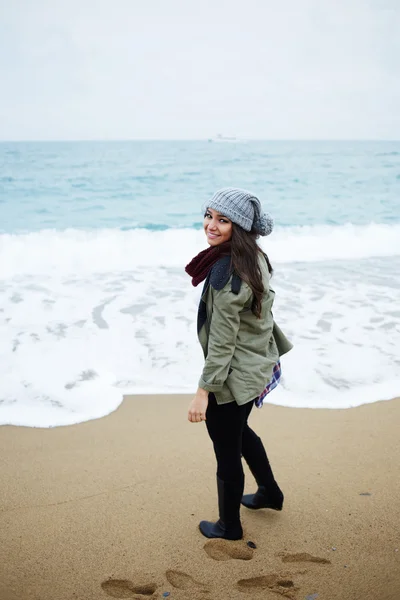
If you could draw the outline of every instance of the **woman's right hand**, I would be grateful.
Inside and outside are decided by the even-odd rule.
[[[189,407],[188,416],[188,420],[191,422],[200,422],[206,420],[206,412],[208,405],[208,392],[200,387],[196,394]]]

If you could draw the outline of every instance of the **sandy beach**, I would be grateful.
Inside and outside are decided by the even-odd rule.
[[[98,600],[110,598],[152,598],[225,600],[286,598],[300,600],[400,600],[400,445],[399,441],[400,399],[343,410],[291,409],[268,405],[252,414],[250,423],[264,441],[277,478],[286,496],[283,512],[241,510],[245,538],[240,542],[208,541],[197,530],[200,519],[217,519],[217,504],[214,455],[204,424],[189,424],[186,418],[189,396],[127,396],[117,411],[101,419],[67,427],[40,429],[5,426],[0,428],[1,473],[0,478],[0,600]],[[246,467],[246,492],[255,491],[254,483]]]

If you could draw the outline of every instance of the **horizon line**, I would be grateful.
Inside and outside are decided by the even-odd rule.
[[[214,138],[76,138],[72,139],[58,138],[52,139],[0,139],[0,144],[9,143],[66,143],[89,142],[183,142],[227,143],[228,144],[246,142],[400,142],[400,138],[307,138],[239,138],[232,140],[223,140],[214,142]]]

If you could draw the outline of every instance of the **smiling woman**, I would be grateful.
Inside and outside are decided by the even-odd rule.
[[[243,534],[240,519],[240,504],[252,509],[268,508],[281,511],[283,504],[283,494],[276,482],[261,439],[248,426],[247,420],[254,405],[261,407],[265,396],[278,384],[280,376],[280,356],[291,349],[291,345],[274,323],[271,310],[275,295],[269,284],[272,268],[268,259],[257,244],[257,237],[267,235],[272,231],[273,223],[271,217],[262,213],[260,201],[250,192],[234,188],[226,188],[215,193],[206,206],[204,218],[204,230],[210,247],[194,258],[186,268],[194,286],[205,280],[198,312],[198,334],[204,355],[204,365],[197,392],[189,408],[188,417],[190,422],[206,421],[207,429],[213,444],[217,461],[217,481],[220,517],[216,523],[201,521],[199,531],[208,538],[240,539]],[[242,455],[248,464],[258,485],[257,493],[243,496],[244,479]]]

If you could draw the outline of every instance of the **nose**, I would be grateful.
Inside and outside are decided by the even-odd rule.
[[[209,223],[208,225],[208,229],[214,230],[218,227],[215,226],[217,225],[215,221],[214,220],[213,218]]]

